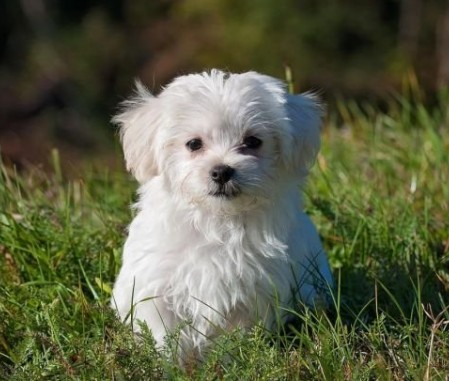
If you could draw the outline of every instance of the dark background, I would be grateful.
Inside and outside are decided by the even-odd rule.
[[[295,76],[296,90],[321,89],[324,99],[331,104],[337,98],[351,98],[380,102],[391,93],[400,92],[403,81],[417,81],[430,100],[439,87],[449,84],[449,1],[400,0],[138,0],[2,0],[0,4],[0,144],[3,160],[22,169],[48,163],[51,148],[57,147],[66,166],[72,169],[91,161],[113,164],[117,145],[114,128],[108,123],[118,103],[130,94],[134,78],[138,77],[156,92],[176,75],[215,67],[232,71],[257,70],[283,79],[286,64],[291,67]]]

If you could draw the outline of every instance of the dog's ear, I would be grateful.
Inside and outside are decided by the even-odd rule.
[[[277,131],[280,142],[280,158],[284,163],[289,172],[297,173],[302,176],[307,174],[309,168],[313,165],[320,147],[320,128],[324,111],[324,107],[319,101],[317,97],[308,93],[296,95],[292,95],[287,93],[285,84],[279,80],[268,76],[253,72],[249,72],[241,75],[243,77],[249,78],[257,81],[270,93],[273,100],[283,110],[282,115],[279,115],[280,125]]]
[[[281,139],[283,140],[282,149],[282,155],[286,165],[301,175],[306,175],[309,169],[314,163],[320,147],[320,129],[324,112],[324,107],[313,94],[307,94],[292,95],[288,94],[284,97],[286,101],[285,105],[289,126],[289,131]]]
[[[136,81],[136,88],[135,95],[130,99],[121,104],[122,111],[112,118],[112,123],[119,125],[119,132],[123,148],[127,168],[141,184],[158,174],[157,149],[157,132],[161,123],[160,100],[151,94],[149,90],[142,85],[139,81]]]

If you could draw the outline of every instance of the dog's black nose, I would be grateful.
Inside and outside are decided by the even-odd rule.
[[[235,171],[234,168],[230,167],[231,166],[221,164],[216,166],[211,169],[210,174],[211,177],[213,181],[219,184],[224,184],[230,180]]]

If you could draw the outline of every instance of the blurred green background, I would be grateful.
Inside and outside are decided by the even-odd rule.
[[[117,146],[115,132],[109,121],[118,103],[130,93],[136,76],[156,92],[176,75],[215,67],[233,71],[255,70],[283,78],[285,65],[290,65],[295,76],[296,90],[320,89],[324,99],[331,104],[337,99],[353,98],[379,103],[393,92],[400,92],[403,78],[417,78],[419,85],[431,100],[436,88],[449,84],[449,1],[415,0],[177,0],[2,0],[0,4],[0,144],[3,160],[22,168],[48,163],[51,148],[58,147],[64,163],[72,170],[89,161],[104,162],[111,166],[115,165]]]

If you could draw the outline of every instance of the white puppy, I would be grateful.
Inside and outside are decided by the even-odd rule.
[[[283,83],[273,78],[253,72],[232,75],[213,69],[211,72],[178,77],[156,97],[138,83],[136,97],[124,103],[124,110],[113,119],[119,125],[127,167],[140,183],[137,213],[129,228],[129,235],[124,248],[122,267],[114,287],[112,304],[124,321],[138,320],[147,323],[157,343],[163,345],[166,334],[180,327],[180,348],[190,353],[201,354],[209,339],[223,331],[238,327],[250,327],[260,321],[268,328],[285,321],[298,300],[310,305],[326,302],[333,279],[317,233],[311,221],[302,211],[299,187],[304,184],[309,167],[313,164],[320,145],[321,108],[316,99],[308,95],[288,95]]]

